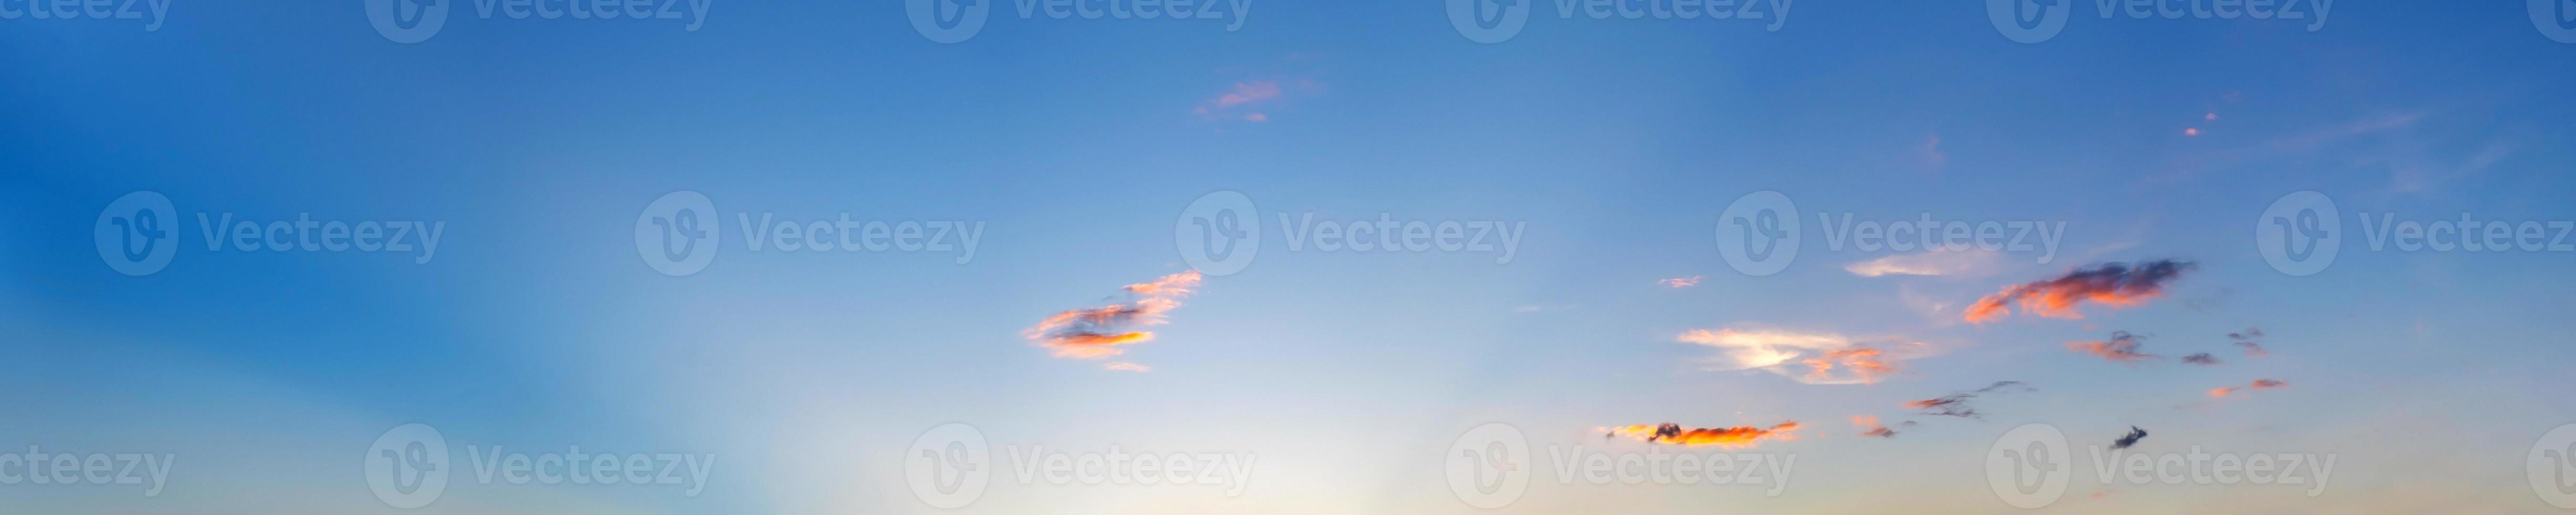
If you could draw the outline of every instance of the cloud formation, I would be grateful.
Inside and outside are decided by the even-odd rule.
[[[1897,433],[1886,426],[1880,424],[1879,420],[1872,416],[1862,415],[1852,417],[1852,423],[1864,429],[1860,436],[1868,437],[1891,438]],[[1906,424],[1913,424],[1909,420]]]
[[[1124,361],[1107,363],[1102,367],[1106,370],[1115,371],[1140,372],[1148,372],[1153,369],[1149,366]]]
[[[1660,279],[1658,283],[1671,288],[1684,288],[1698,285],[1706,276],[1692,276],[1691,277]]]
[[[1911,401],[1904,403],[1905,408],[1918,410],[1927,415],[1947,416],[1977,419],[1982,419],[1982,415],[1968,402],[1986,394],[2009,391],[2035,391],[2036,389],[2018,381],[1998,381],[1988,386],[1975,390],[1956,393],[1930,399]]]
[[[1924,356],[1930,347],[1918,342],[1895,342],[1871,345],[1835,333],[1802,333],[1788,330],[1727,328],[1714,331],[1694,329],[1677,336],[1676,341],[1721,349],[1723,354],[1711,360],[1711,370],[1766,370],[1810,384],[1848,384],[1873,383],[1881,377],[1899,372],[1898,361]]]
[[[2211,354],[2206,352],[2187,355],[2181,359],[2182,362],[2190,364],[2207,366],[2220,364],[2221,362]]]
[[[2142,360],[2160,358],[2160,356],[2137,352],[2139,346],[2138,337],[2125,331],[2114,331],[2110,339],[2103,341],[2088,341],[2070,342],[2066,344],[2070,350],[2102,358],[2113,362],[2132,363]]]
[[[1741,448],[1753,446],[1766,439],[1789,440],[1796,439],[1792,432],[1800,426],[1792,420],[1767,428],[1744,426],[1721,428],[1700,428],[1686,429],[1674,423],[1666,423],[1652,426],[1644,425],[1632,425],[1608,429],[1607,436],[1623,436],[1646,442],[1685,446],[1714,446],[1724,448]]]
[[[2270,389],[2286,387],[2286,382],[2270,379],[2257,379],[2248,385],[2241,387],[2228,387],[2216,388],[2209,391],[2210,397],[2225,397],[2235,392],[2250,389]]]
[[[1955,251],[1941,249],[1921,253],[1894,255],[1846,265],[1845,270],[1856,275],[1867,277],[1877,277],[1891,275],[1937,276],[1963,276],[1992,274],[1998,266],[2001,257],[2000,253],[1978,249]]]
[[[1069,310],[1052,315],[1024,331],[1023,336],[1037,342],[1039,346],[1051,349],[1054,356],[1079,359],[1095,359],[1124,354],[1120,346],[1152,341],[1154,333],[1135,328],[1166,323],[1165,314],[1181,305],[1179,299],[1192,293],[1203,277],[1194,270],[1165,276],[1154,281],[1129,285],[1123,288],[1135,300],[1110,305]]]
[[[1267,122],[1271,117],[1263,110],[1268,107],[1274,107],[1288,99],[1290,93],[1311,92],[1320,88],[1313,80],[1297,80],[1284,85],[1276,80],[1254,80],[1235,83],[1227,90],[1203,101],[1193,110],[1194,114],[1213,119],[1236,119],[1252,122]]]
[[[1998,319],[2010,313],[2012,307],[2018,305],[2027,313],[2050,318],[2084,318],[2076,308],[2083,302],[2089,301],[2118,308],[2134,306],[2161,295],[2166,284],[2197,267],[2194,263],[2174,260],[2159,260],[2141,263],[2133,268],[2122,263],[2109,263],[2074,271],[2060,277],[2011,286],[1980,299],[1965,310],[1965,320],[1972,323],[1981,323]]]
[[[2254,339],[2265,336],[2264,332],[2257,326],[2240,333],[2232,333],[2228,335],[2234,345],[2243,350],[2245,356],[2250,358],[2268,356],[2268,351]]]

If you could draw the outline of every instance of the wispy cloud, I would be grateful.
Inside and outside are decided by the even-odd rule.
[[[2036,389],[2018,381],[1998,381],[1980,389],[1956,393],[1934,398],[1906,402],[1904,406],[1909,409],[1920,410],[1923,414],[1978,419],[1982,419],[1982,414],[1971,405],[1971,401],[1984,395],[2001,392],[2020,391],[2035,391]]]
[[[1714,446],[1724,448],[1741,448],[1754,446],[1762,440],[1794,440],[1796,435],[1790,433],[1799,427],[1798,423],[1789,421],[1767,428],[1748,426],[1721,428],[1683,428],[1677,424],[1667,423],[1656,425],[1636,425],[1608,428],[1608,436],[1622,436],[1651,443],[1685,446]]]
[[[2231,333],[2227,336],[2233,341],[2234,346],[2241,348],[2246,357],[2253,358],[2268,356],[2268,351],[2255,339],[2265,337],[2264,333],[2258,326],[2239,333]]]
[[[2237,387],[2226,387],[2216,388],[2209,391],[2209,397],[2225,397],[2239,391],[2281,388],[2287,386],[2286,382],[2270,379],[2257,379],[2248,385]]]
[[[1852,417],[1852,423],[1856,426],[1863,428],[1863,432],[1859,434],[1864,437],[1890,438],[1898,434],[1888,427],[1880,423],[1878,417],[1863,415]],[[1914,422],[1908,421],[1903,424],[1910,425]]]
[[[1122,361],[1108,363],[1103,366],[1104,370],[1116,371],[1139,372],[1148,372],[1152,370],[1152,367],[1135,363]]]
[[[1999,269],[2002,254],[1977,248],[1963,251],[1937,250],[1921,253],[1896,255],[1850,264],[1844,267],[1846,271],[1864,277],[1876,277],[1892,275],[1939,276],[1977,276],[1990,275]]]
[[[1704,274],[1696,276],[1662,279],[1657,282],[1660,284],[1672,288],[1685,288],[1695,286],[1699,284],[1704,278]]]
[[[2113,362],[2132,363],[2142,360],[2160,358],[2160,356],[2138,352],[2139,340],[2137,336],[2125,331],[2115,331],[2108,340],[2070,342],[2066,344],[2070,350],[2102,358]]]
[[[2195,263],[2173,260],[2141,262],[2133,268],[2121,263],[2109,263],[2073,271],[2064,276],[2007,287],[1997,293],[1982,298],[1967,308],[1964,315],[1967,322],[1980,323],[1997,319],[2009,314],[2012,306],[2017,305],[2029,313],[2049,318],[2083,318],[2075,307],[2086,301],[2117,307],[2134,306],[2161,295],[2167,283],[2196,268]]]
[[[1284,102],[1294,93],[1319,89],[1318,85],[1311,80],[1301,80],[1285,83],[1275,80],[1255,80],[1234,83],[1230,88],[1200,102],[1192,113],[1212,119],[1233,119],[1252,122],[1266,122],[1271,118],[1266,110]]]
[[[1899,372],[1898,361],[1929,355],[1930,347],[1919,342],[1888,341],[1875,344],[1864,343],[1836,333],[1804,333],[1786,330],[1725,328],[1717,330],[1694,329],[1677,336],[1676,341],[1720,349],[1723,354],[1711,359],[1711,370],[1766,370],[1810,384],[1842,384],[1873,383],[1885,376]]]
[[[1153,341],[1154,333],[1135,328],[1166,323],[1165,314],[1181,305],[1179,299],[1192,293],[1201,280],[1201,274],[1195,270],[1161,277],[1154,281],[1128,285],[1123,290],[1135,300],[1102,306],[1069,310],[1052,315],[1024,331],[1023,336],[1036,341],[1039,346],[1051,349],[1056,357],[1095,359],[1124,354],[1120,346]]]
[[[2221,364],[2221,361],[2214,357],[2211,353],[2195,353],[2181,358],[2181,361],[2188,364],[2208,366]]]

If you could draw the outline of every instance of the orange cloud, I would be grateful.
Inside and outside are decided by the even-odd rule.
[[[1877,418],[1873,416],[1862,415],[1852,417],[1852,424],[1865,429],[1860,435],[1866,437],[1875,437],[1886,438],[1893,437],[1896,433],[1889,428],[1881,424]]]
[[[1982,298],[1967,308],[1964,314],[1965,320],[1972,323],[1981,323],[1997,319],[2009,314],[2012,306],[2017,304],[2028,313],[2044,317],[2079,319],[2084,317],[2075,308],[2087,300],[2117,308],[2134,306],[2161,295],[2166,284],[2195,267],[2193,263],[2171,259],[2140,263],[2135,269],[2121,263],[2109,263],[2086,269],[2079,269],[2061,277],[2007,287],[1997,293]]]
[[[1898,372],[1897,361],[1923,357],[1937,351],[1930,346],[1919,342],[1885,341],[1883,345],[1866,344],[1835,333],[1804,333],[1786,330],[1754,328],[1714,330],[1694,329],[1676,336],[1677,341],[1721,349],[1722,355],[1710,360],[1710,370],[1765,370],[1811,384],[1853,384],[1872,383],[1882,376]],[[1802,374],[1797,365],[1805,365]]]
[[[1798,423],[1791,421],[1767,428],[1744,426],[1725,428],[1705,428],[1685,429],[1676,424],[1668,423],[1653,426],[1643,425],[1633,425],[1608,429],[1609,436],[1624,436],[1646,442],[1685,446],[1715,446],[1723,448],[1739,448],[1750,447],[1765,439],[1794,440],[1796,435],[1790,433],[1799,427]]]
[[[2091,341],[2071,342],[2066,344],[2068,349],[2116,362],[2129,363],[2152,358],[2161,358],[2159,356],[2137,352],[2139,345],[2138,338],[2130,333],[2123,331],[2115,331],[2110,339],[2105,341]]]
[[[2214,388],[2207,393],[2212,397],[2225,397],[2235,392],[2248,389],[2270,389],[2286,387],[2286,382],[2269,379],[2257,379],[2247,386]]]
[[[1053,356],[1080,359],[1095,359],[1124,354],[1118,346],[1150,342],[1154,337],[1154,333],[1131,328],[1166,323],[1165,314],[1181,305],[1178,299],[1192,293],[1203,277],[1194,270],[1160,278],[1154,281],[1127,285],[1123,290],[1140,298],[1131,302],[1063,311],[1045,318],[1035,325],[1023,331],[1022,335],[1053,351]]]
[[[1828,380],[1838,364],[1849,370],[1863,383],[1875,383],[1879,376],[1896,372],[1894,365],[1880,359],[1883,353],[1876,349],[1855,348],[1830,351],[1819,357],[1805,359],[1803,363],[1812,369],[1807,378],[1820,382]]]

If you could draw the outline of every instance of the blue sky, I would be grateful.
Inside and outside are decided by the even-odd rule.
[[[1498,43],[1471,42],[1436,3],[1259,2],[1229,21],[1021,18],[1007,1],[966,41],[933,43],[895,5],[712,4],[696,31],[684,20],[483,19],[464,1],[428,40],[397,44],[372,26],[363,5],[220,5],[177,0],[162,20],[0,18],[0,192],[2,334],[20,372],[0,377],[0,448],[176,455],[167,486],[0,484],[12,512],[390,513],[359,465],[389,428],[426,423],[455,447],[456,478],[428,513],[904,513],[936,511],[907,484],[907,446],[942,423],[969,423],[993,444],[994,485],[961,512],[1461,513],[1475,511],[1448,487],[1442,452],[1479,424],[1506,423],[1526,435],[1539,478],[1505,512],[2007,510],[1980,475],[1986,449],[2014,426],[2045,422],[2086,446],[2139,426],[2155,432],[2139,450],[2337,454],[2339,468],[2321,496],[2275,485],[2097,485],[2085,471],[2051,511],[2093,513],[2336,511],[2546,512],[2518,465],[2534,439],[2576,417],[2566,409],[2571,253],[2370,250],[2358,219],[2569,221],[2572,55],[2520,6],[2336,5],[2322,21],[2101,18],[2093,2],[2073,2],[2064,32],[2028,45],[2008,39],[1976,4],[1799,2],[1767,21],[1560,18],[1556,2],[1532,2],[1526,27]],[[1139,374],[1054,355],[1021,333],[1052,313],[1137,300],[1119,288],[1192,269],[1170,230],[1204,194],[1237,191],[1257,204],[1264,245],[1248,269],[1203,276],[1142,342],[1111,359],[1151,366]],[[1600,438],[1601,426],[1767,427],[1794,419],[1801,436],[1712,452],[1797,455],[1787,488],[1558,484],[1545,448],[1646,452],[1659,444]],[[2064,224],[2053,261],[2008,251],[1932,275],[1860,276],[1845,266],[1912,253],[1828,247],[1818,217]],[[1008,480],[1009,446],[1258,455],[1248,488],[1023,484]],[[707,487],[473,484],[466,447],[716,455]],[[1969,324],[1958,311],[1981,297],[2098,262],[2193,261],[2197,266],[2139,305]],[[1809,384],[1798,372],[1730,369],[1724,350],[1677,336],[1730,328],[1921,346],[1868,384]],[[982,227],[975,253],[748,251],[737,214],[796,220],[960,221]],[[1522,224],[1513,253],[1292,251],[1280,215]],[[442,228],[436,254],[208,249],[198,213],[249,220],[424,221]],[[2302,190],[2330,196],[2346,239],[2330,267],[2299,277],[2273,266],[2250,231],[2278,199]],[[668,276],[639,254],[634,227],[653,200],[680,190],[711,198],[724,247],[702,271]],[[1806,241],[1784,270],[1757,277],[1731,266],[1714,234],[1730,204],[1761,190],[1795,200]],[[137,190],[163,194],[176,212],[176,256],[145,276],[111,269],[91,233],[111,203]],[[2111,363],[2068,348],[2129,330],[2155,355],[2216,352],[2226,364]],[[1980,399],[1983,421],[1920,415],[1900,405],[2005,380],[2037,389]],[[1864,438],[1848,417],[1918,421],[1890,439]],[[2255,326],[2272,356],[2241,358],[2225,336]],[[2291,385],[2212,399],[2205,390],[2268,378]]]

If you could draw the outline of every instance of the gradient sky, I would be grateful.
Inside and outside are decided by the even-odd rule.
[[[2057,513],[2552,512],[2525,484],[2524,455],[2545,431],[2575,421],[2573,252],[2374,252],[2350,236],[2328,270],[2296,277],[2267,266],[2249,230],[2272,202],[2298,190],[2330,195],[2357,237],[2354,213],[2395,213],[2400,220],[2573,221],[2576,48],[2538,31],[2521,3],[2337,3],[2319,30],[2287,20],[2102,19],[2083,1],[2063,34],[2034,45],[2007,40],[1974,2],[1796,2],[1777,32],[1745,20],[1560,19],[1547,1],[1511,40],[1483,45],[1460,35],[1437,2],[1258,2],[1242,22],[1019,19],[1006,1],[972,40],[932,43],[893,1],[818,5],[716,1],[698,31],[677,20],[478,20],[466,1],[433,39],[395,44],[372,28],[359,2],[176,3],[156,31],[139,20],[0,20],[0,305],[0,348],[15,358],[0,379],[0,448],[177,454],[167,491],[145,498],[129,485],[0,485],[0,510],[16,513],[391,513],[359,471],[370,442],[402,423],[434,425],[453,446],[718,454],[707,491],[693,498],[667,488],[455,484],[424,513],[929,513],[905,483],[906,447],[941,423],[971,423],[998,446],[1254,453],[1258,469],[1241,496],[1184,487],[997,485],[960,513],[1471,513],[1444,479],[1443,452],[1468,428],[1506,422],[1532,443],[1643,452],[1647,443],[1602,439],[1598,427],[1671,422],[1698,428],[1804,423],[1800,438],[1727,451],[1797,454],[1788,488],[1558,485],[1543,477],[1505,513],[2004,512],[1982,475],[1986,448],[2011,427],[2046,422],[2087,446],[2144,426],[2146,452],[2336,453],[2341,459],[2325,494],[2249,485],[2097,486],[2083,470]],[[1844,266],[1906,253],[1826,249],[1815,231],[1786,271],[1755,277],[1728,267],[1712,234],[1729,203],[1759,190],[1794,198],[1812,232],[1817,212],[1871,219],[2065,222],[2055,261],[2009,252],[1973,274],[1861,277]],[[738,211],[800,219],[961,220],[987,224],[973,259],[937,252],[797,253],[726,248],[704,272],[668,277],[639,260],[631,229],[645,205],[673,190],[705,193],[731,232]],[[1250,269],[1208,278],[1123,358],[1154,367],[1138,374],[1052,356],[1020,333],[1050,314],[1118,299],[1119,287],[1189,270],[1168,229],[1192,201],[1221,190],[1257,201],[1268,241]],[[1933,350],[1870,384],[1812,384],[1761,370],[1711,370],[1722,350],[1676,341],[1685,331],[1734,328],[1921,342]],[[444,221],[435,259],[362,253],[206,251],[198,212],[260,219]],[[1979,297],[2096,262],[2196,261],[2157,298],[2122,310],[2088,304],[2082,320],[2018,316],[1972,325],[1958,311]],[[1516,255],[1288,251],[1276,214],[1338,219],[1526,222]],[[111,200],[146,189],[166,195],[181,214],[178,255],[159,273],[129,277],[102,264],[89,231]],[[1979,401],[1984,421],[1911,415],[1900,404],[2003,380],[2038,389]],[[2152,354],[2218,353],[2227,364],[2109,363],[2065,347],[2132,331]],[[2272,356],[2237,360],[2224,335],[2260,326]],[[1921,422],[1888,439],[1858,437],[1854,415]],[[2204,391],[2262,378],[2291,384],[2213,401]]]

